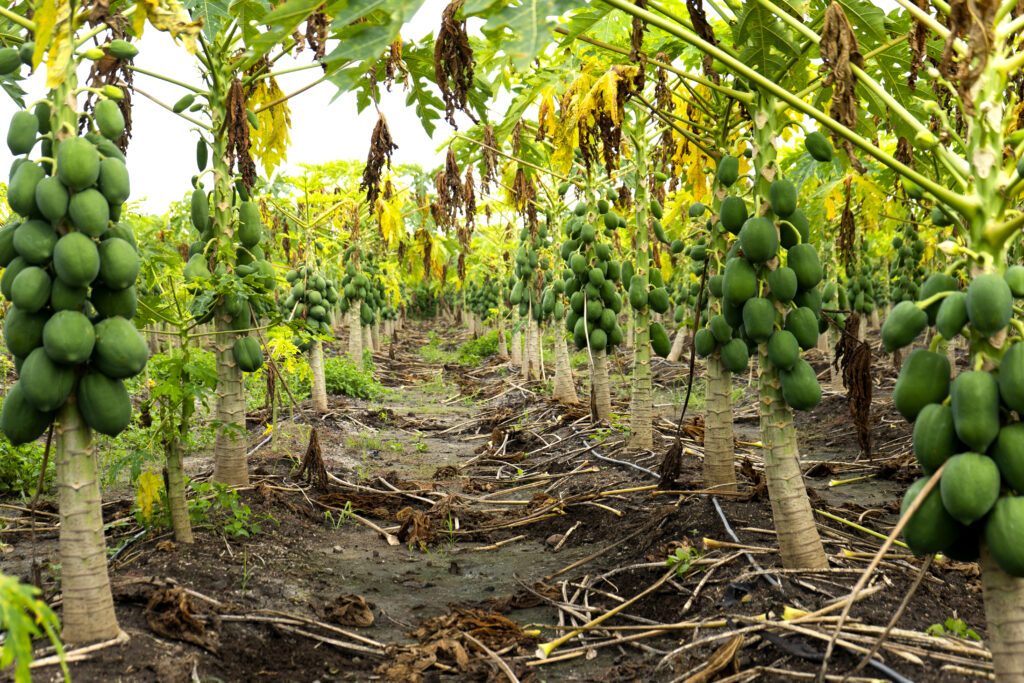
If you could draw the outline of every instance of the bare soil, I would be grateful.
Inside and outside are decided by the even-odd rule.
[[[375,355],[376,375],[391,391],[378,402],[331,396],[329,412],[317,416],[307,404],[251,457],[252,485],[239,493],[255,514],[273,516],[249,539],[200,528],[194,545],[174,544],[169,534],[123,524],[107,537],[110,547],[122,547],[110,564],[118,615],[129,640],[89,653],[70,665],[74,681],[220,681],[509,680],[508,670],[522,681],[799,680],[815,673],[840,610],[803,623],[784,620],[793,609],[813,613],[845,598],[883,540],[895,521],[902,492],[919,474],[910,451],[910,431],[888,402],[895,373],[884,354],[874,357],[873,460],[862,460],[845,396],[827,390],[818,409],[796,416],[806,482],[815,510],[832,568],[814,572],[782,569],[761,474],[754,382],[735,377],[737,460],[742,495],[713,499],[700,491],[700,404],[686,416],[682,473],[671,493],[653,489],[663,456],[671,444],[686,383],[685,367],[655,362],[657,445],[651,453],[628,452],[623,448],[626,417],[592,428],[586,408],[555,405],[542,382],[527,383],[494,357],[475,368],[425,362],[419,352],[428,328],[410,324],[400,343]],[[990,670],[985,647],[967,639],[927,637],[925,629],[955,617],[986,639],[977,566],[939,558],[932,563],[877,658],[889,671],[866,667],[855,676],[923,681],[969,680]],[[894,546],[853,607],[828,673],[849,675],[907,596],[923,561]],[[4,571],[31,580],[33,559],[41,569],[35,576],[51,601],[60,601],[56,531],[5,534]],[[315,428],[329,480],[321,489],[295,477],[311,431]],[[537,646],[642,594],[617,614],[539,660]],[[132,491],[112,491],[105,497],[107,521],[131,516]],[[691,568],[668,577],[667,557],[678,549],[691,550]],[[628,388],[614,369],[617,415],[628,415]],[[210,476],[209,460],[198,456],[186,462],[194,481]],[[250,419],[250,446],[264,443],[265,415]],[[443,335],[452,351],[467,335],[454,327]],[[35,670],[36,680],[60,680],[57,666]],[[612,363],[627,376],[631,356],[623,350]],[[576,378],[581,398],[588,396],[584,371]],[[393,545],[370,524],[399,539]],[[329,353],[345,349],[343,338]]]

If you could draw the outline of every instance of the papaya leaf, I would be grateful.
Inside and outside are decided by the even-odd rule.
[[[285,160],[290,141],[291,115],[287,100],[264,111],[265,106],[285,96],[274,78],[267,78],[257,82],[247,102],[248,107],[255,112],[260,125],[258,129],[250,129],[250,139],[252,143],[252,153],[261,162],[268,177],[272,175],[274,170]]]
[[[532,60],[544,51],[553,38],[552,28],[554,24],[549,18],[559,16],[580,5],[574,0],[523,0],[516,2],[507,2],[473,3],[473,9],[479,7],[478,11],[472,12],[464,6],[463,11],[468,16],[487,16],[487,22],[483,31],[500,33],[506,30],[511,31],[511,36],[503,34],[502,48],[511,59],[514,67],[521,69],[527,67]],[[501,3],[500,9],[494,10]]]
[[[774,74],[779,70],[780,61],[771,54],[773,50],[789,58],[794,58],[799,56],[791,33],[777,17],[758,3],[748,3],[745,11],[741,13],[734,31],[738,43],[745,44],[744,56],[748,55],[755,60],[748,63],[763,74]]]

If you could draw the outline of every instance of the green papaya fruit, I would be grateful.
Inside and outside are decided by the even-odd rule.
[[[893,393],[893,403],[897,410],[910,422],[914,422],[921,411],[927,404],[940,403],[949,395],[950,383],[950,365],[945,355],[923,349],[915,349],[907,357],[900,371]]]
[[[833,157],[833,149],[831,144],[827,137],[819,131],[813,131],[804,138],[805,148],[812,158],[823,163],[832,161]]]

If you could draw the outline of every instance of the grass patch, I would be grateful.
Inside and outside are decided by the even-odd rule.
[[[492,330],[484,335],[466,342],[459,349],[456,361],[461,365],[472,366],[479,365],[484,358],[494,355],[498,352],[498,330]]]
[[[371,400],[379,399],[387,391],[372,376],[372,361],[368,368],[365,356],[363,367],[359,367],[347,357],[337,356],[324,360],[324,374],[327,393],[335,395],[343,395]]]
[[[434,364],[447,364],[454,363],[464,366],[475,366],[480,364],[484,359],[498,353],[498,330],[493,330],[477,338],[467,341],[454,351],[443,348],[445,342],[434,332],[428,333],[428,343],[420,347],[419,352],[421,356],[426,362]]]

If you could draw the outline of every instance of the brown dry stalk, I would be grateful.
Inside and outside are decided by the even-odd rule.
[[[483,128],[482,155],[485,169],[481,181],[481,185],[482,189],[485,194],[489,192],[489,183],[492,181],[497,181],[499,177],[498,168],[498,158],[497,151],[498,147],[496,141],[493,128],[491,124],[486,124]]]
[[[852,71],[852,65],[863,67],[864,63],[854,32],[841,6],[836,2],[832,2],[826,11],[821,35],[820,50],[822,61],[821,71],[826,73],[822,86],[834,88],[830,109],[830,115],[841,124],[855,131],[858,114],[858,99],[856,93],[856,79]],[[855,157],[852,144],[844,139],[841,143],[855,168],[861,173],[866,172],[863,166]]]
[[[455,218],[458,212],[464,205],[464,191],[457,162],[455,158],[453,147],[449,146],[446,157],[445,168],[435,176],[435,187],[437,194],[437,200],[431,208],[436,223],[446,232],[455,225]]]
[[[453,0],[442,13],[442,25],[438,31],[435,44],[434,63],[437,84],[441,92],[445,107],[445,118],[448,123],[457,128],[454,117],[456,109],[461,110],[476,124],[477,120],[470,111],[468,105],[468,94],[472,86],[475,62],[469,41],[465,20],[459,21],[455,17],[464,4],[464,0]]]
[[[718,45],[713,29],[708,20],[701,0],[686,0],[687,9],[694,31],[700,38],[713,45]],[[708,54],[703,54],[702,63],[705,74],[717,84],[720,79],[719,75],[713,68],[713,58]]]
[[[523,125],[523,120],[519,119],[514,126],[511,133],[510,138],[512,153],[514,155],[518,155],[521,149],[521,136]]]
[[[849,276],[856,265],[857,254],[855,246],[856,230],[856,225],[853,212],[851,208],[851,178],[847,177],[845,181],[846,189],[846,197],[844,209],[841,215],[839,245],[841,260]]]
[[[854,312],[848,319],[840,340],[836,346],[833,365],[838,368],[841,362],[843,383],[847,390],[847,396],[850,406],[850,411],[857,429],[858,443],[864,456],[871,459],[871,449],[870,416],[872,395],[871,364],[872,356],[869,344],[858,340],[856,335],[859,324],[859,316]]]
[[[244,90],[241,80],[236,79],[231,85],[228,93],[226,111],[226,119],[225,123],[228,135],[228,144],[227,155],[229,163],[229,170],[233,170],[237,162],[238,172],[246,186],[249,190],[254,186],[257,175],[256,166],[250,154],[249,122],[246,113],[246,106]]]
[[[910,71],[907,83],[912,93],[916,88],[916,84],[919,71],[923,65],[926,52],[927,40],[930,32],[926,25],[915,17],[911,17],[912,27],[908,34],[908,40],[911,57]],[[927,13],[930,3],[926,0],[914,0],[915,6]]]
[[[385,164],[390,168],[392,154],[398,147],[393,141],[384,114],[379,112],[379,117],[372,134],[370,148],[360,183],[360,189],[365,190],[367,201],[372,208],[375,204],[380,192],[381,171]]]
[[[940,70],[947,79],[955,83],[966,113],[971,115],[974,110],[971,90],[986,67],[993,41],[992,33],[993,21],[1001,3],[996,0],[952,0],[949,5],[948,22],[949,33],[944,46]],[[967,52],[963,55],[956,54],[953,43],[959,38],[967,45]]]
[[[647,56],[643,50],[643,36],[647,31],[647,24],[643,19],[638,16],[634,16],[632,25],[630,27],[630,61],[643,63],[647,60]],[[641,9],[647,9],[647,0],[634,0],[634,4]]]
[[[404,87],[408,87],[408,71],[402,57],[402,43],[401,39],[397,39],[390,44],[388,55],[385,62],[385,85],[389,93],[395,80],[401,81]]]

